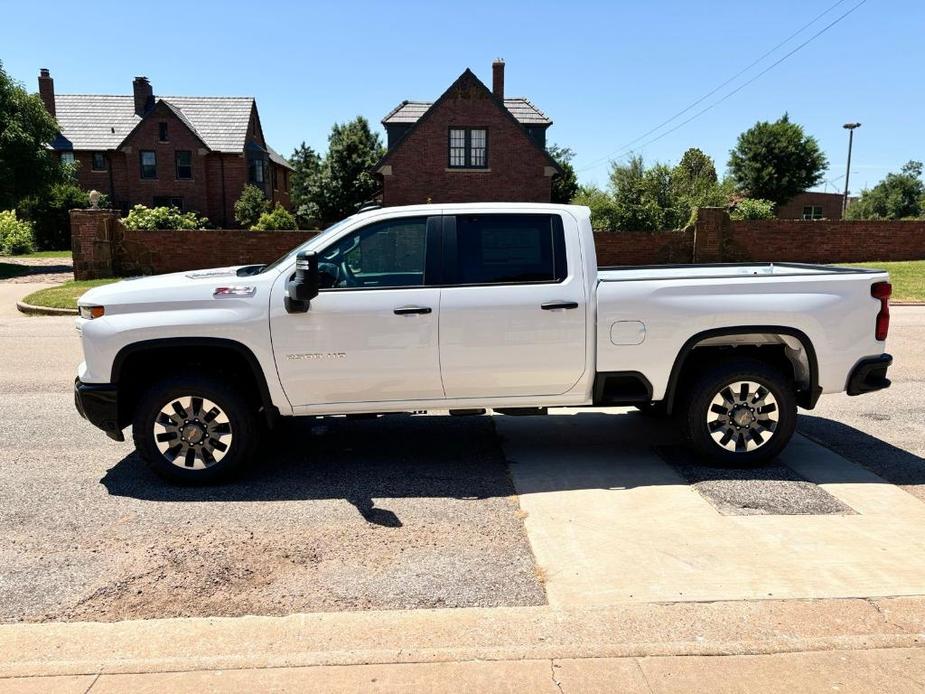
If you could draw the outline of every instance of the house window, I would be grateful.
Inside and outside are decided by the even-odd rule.
[[[105,153],[101,152],[92,152],[92,171],[107,171],[107,161]]]
[[[75,156],[73,152],[62,152],[60,156],[60,160],[61,164],[72,165],[75,163]]]
[[[266,178],[266,163],[263,159],[255,158],[250,160],[249,167],[249,182],[263,188]]]
[[[153,201],[153,205],[156,207],[172,207],[182,211],[183,209],[183,198],[176,196],[154,196]]]
[[[487,139],[487,128],[449,128],[449,153],[448,164],[450,168],[487,168],[488,164],[487,155],[488,144]]]
[[[191,151],[175,151],[176,179],[192,179],[192,155]]]
[[[803,210],[802,219],[805,220],[816,220],[823,219],[823,214],[821,206],[804,206]]]
[[[288,193],[289,189],[288,170],[284,169],[283,170],[283,190]]]
[[[156,158],[156,153],[151,150],[142,150],[139,152],[140,166],[140,175],[142,179],[153,179],[157,177]]]
[[[276,167],[271,167],[271,176],[272,186],[273,190],[278,190],[278,176]]]
[[[159,133],[158,138],[160,142],[168,142],[168,124],[165,122],[159,122]]]

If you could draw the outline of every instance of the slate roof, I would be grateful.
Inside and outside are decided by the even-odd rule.
[[[543,112],[527,99],[522,97],[504,98],[504,104],[507,109],[521,124],[526,126],[541,125],[547,126],[553,123]],[[421,101],[404,101],[383,118],[382,123],[386,125],[395,124],[412,124],[418,121],[433,104],[433,102]]]
[[[53,144],[54,149],[99,150],[116,149],[142,119],[135,114],[133,95],[103,95],[55,94],[56,116],[61,132]],[[254,103],[253,97],[181,97],[165,96],[156,98],[158,102],[163,101],[211,150],[219,152],[243,152],[250,116]],[[272,152],[282,163],[285,159]]]

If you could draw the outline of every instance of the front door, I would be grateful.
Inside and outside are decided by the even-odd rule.
[[[577,233],[564,234],[563,217],[557,214],[492,213],[446,217],[444,285],[441,297],[440,324],[440,352],[443,383],[447,398],[478,398],[559,395],[571,389],[584,374],[586,358],[586,302]]]
[[[320,252],[321,290],[306,313],[288,314],[281,310],[282,294],[275,291],[271,325],[274,353],[282,385],[293,407],[344,403],[400,401],[443,398],[438,349],[439,288],[427,286],[426,270],[429,240],[439,240],[440,217],[407,217],[375,221],[341,237]]]

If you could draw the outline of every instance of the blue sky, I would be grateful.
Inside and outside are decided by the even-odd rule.
[[[5,3],[0,59],[9,73],[35,91],[38,68],[50,67],[59,93],[130,93],[133,75],[148,75],[158,95],[255,95],[269,143],[286,155],[302,141],[323,150],[331,124],[363,114],[380,130],[379,120],[401,99],[433,100],[468,66],[490,86],[492,59],[502,56],[506,62],[506,90],[509,96],[527,96],[554,120],[548,140],[574,148],[581,182],[605,184],[610,154],[624,159],[630,150],[621,148],[716,87],[831,6],[837,0],[738,0],[583,2],[381,2],[304,3],[192,1],[61,3]],[[766,74],[703,115],[649,145],[662,129],[634,146],[649,161],[675,162],[688,146],[698,146],[714,158],[721,173],[737,135],[758,120],[775,119],[786,111],[820,141],[830,160],[828,191],[843,188],[847,139],[842,123],[859,120],[852,165],[852,190],[871,185],[909,159],[925,159],[925,81],[925,2],[921,0],[868,0],[853,13]],[[862,0],[844,0],[821,19],[741,77],[672,123],[670,128],[749,79]]]

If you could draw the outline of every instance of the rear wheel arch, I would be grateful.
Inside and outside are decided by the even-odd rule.
[[[141,341],[127,345],[120,350],[113,361],[110,380],[118,389],[119,425],[124,426],[131,422],[138,399],[146,387],[156,380],[181,370],[187,371],[191,368],[199,368],[205,373],[237,376],[241,379],[238,384],[248,397],[254,398],[255,409],[262,409],[269,424],[279,413],[273,404],[264,372],[253,352],[241,343],[226,338],[159,338]]]
[[[781,368],[786,364],[798,386],[797,403],[807,409],[813,409],[821,392],[818,382],[818,363],[815,349],[811,340],[802,330],[786,326],[751,325],[710,329],[696,334],[687,340],[679,351],[671,370],[664,400],[667,412],[672,413],[687,375],[691,373],[690,367],[699,362],[720,360],[725,350],[732,350],[735,356],[751,356]],[[784,340],[777,344],[762,342],[750,343],[737,340],[724,344],[721,338],[740,338],[751,335],[758,336],[782,336],[797,341],[801,349],[793,350]]]

